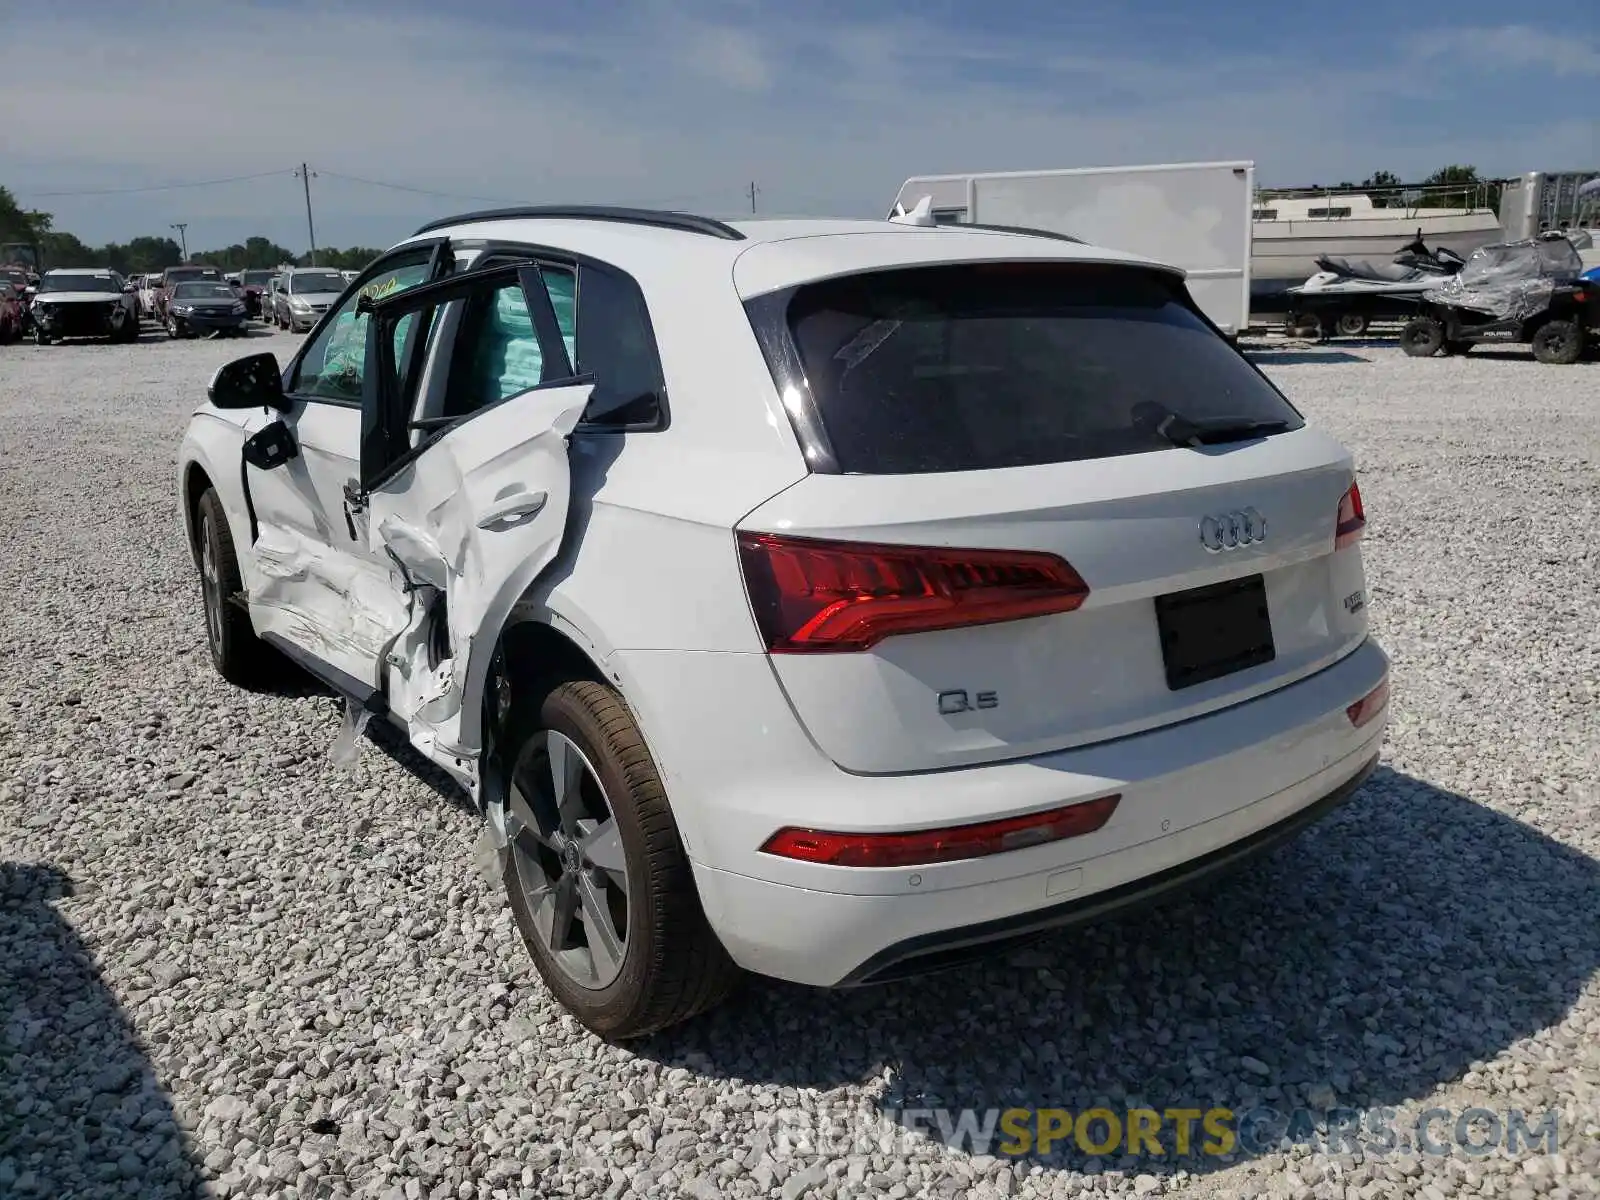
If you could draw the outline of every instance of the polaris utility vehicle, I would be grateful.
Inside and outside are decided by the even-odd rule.
[[[1287,290],[1290,307],[1284,326],[1291,335],[1314,336],[1324,339],[1335,336],[1357,337],[1366,333],[1374,319],[1409,317],[1416,314],[1424,292],[1441,284],[1446,278],[1460,271],[1466,261],[1447,248],[1430,249],[1418,231],[1417,237],[1396,253],[1388,265],[1324,255],[1315,260],[1319,270],[1302,284]]]
[[[42,276],[29,313],[35,341],[42,346],[67,338],[105,338],[119,342],[136,341],[139,335],[138,301],[122,277],[109,269],[79,269],[49,270]]]
[[[182,443],[177,484],[200,577],[210,651],[223,677],[244,684],[292,659],[345,697],[347,722],[386,718],[475,798],[522,936],[551,991],[591,1030],[616,1039],[659,1029],[716,1003],[742,968],[812,985],[858,985],[929,971],[1208,877],[1293,834],[1350,796],[1374,765],[1387,715],[1388,659],[1370,637],[1360,541],[1366,520],[1349,452],[1302,416],[1197,310],[1177,269],[1056,237],[866,221],[732,221],[636,210],[543,208],[477,213],[432,223],[370,265],[286,365],[258,354],[220,368]]]
[[[1571,236],[1558,233],[1521,241],[1487,246],[1475,251],[1459,275],[1424,294],[1421,312],[1401,330],[1401,347],[1412,357],[1464,354],[1477,344],[1527,344],[1540,363],[1567,365],[1575,363],[1600,342],[1600,286],[1582,277],[1583,262]],[[1586,246],[1589,234],[1581,235]]]

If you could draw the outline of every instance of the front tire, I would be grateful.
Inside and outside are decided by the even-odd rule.
[[[1568,320],[1550,320],[1532,334],[1531,345],[1533,356],[1541,363],[1553,365],[1571,365],[1578,362],[1584,352],[1584,331],[1576,322]]]
[[[207,488],[196,507],[196,549],[203,600],[208,645],[215,668],[226,681],[245,687],[263,679],[270,656],[270,648],[256,636],[248,613],[229,599],[243,590],[237,558],[220,498],[214,489]]]
[[[513,707],[506,724],[504,828],[508,839],[499,861],[514,919],[541,976],[556,998],[587,1028],[609,1041],[636,1038],[683,1021],[721,1002],[739,976],[703,914],[688,860],[660,778],[638,726],[616,690],[593,681],[569,681]]]
[[[1411,320],[1403,328],[1400,335],[1401,348],[1406,355],[1413,357],[1432,357],[1443,348],[1445,341],[1444,328],[1440,322],[1430,317],[1419,317]]]

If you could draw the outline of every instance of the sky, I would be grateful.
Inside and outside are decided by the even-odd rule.
[[[89,243],[165,233],[182,221],[195,251],[262,234],[297,252],[308,244],[304,195],[293,169],[308,162],[318,245],[388,245],[432,217],[505,203],[619,203],[691,209],[719,216],[749,211],[752,180],[759,211],[809,215],[882,216],[907,176],[951,172],[1249,158],[1262,185],[1332,184],[1386,169],[1411,182],[1448,163],[1468,163],[1491,175],[1600,168],[1600,24],[1554,19],[1550,7],[1472,0],[1405,8],[1362,0],[1327,6],[1179,0],[937,0],[895,5],[876,0],[622,0],[554,5],[538,0],[76,0],[60,5],[6,4],[0,23],[8,67],[0,79],[0,183]],[[134,191],[218,179],[217,185]]]

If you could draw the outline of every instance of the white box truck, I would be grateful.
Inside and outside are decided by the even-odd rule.
[[[1227,335],[1236,336],[1248,326],[1254,170],[1253,162],[1210,162],[927,176],[906,180],[891,211],[912,211],[924,197],[930,197],[933,216],[938,224],[971,224],[1037,229],[1136,254],[1183,268],[1197,306]]]

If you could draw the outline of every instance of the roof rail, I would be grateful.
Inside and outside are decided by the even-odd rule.
[[[488,221],[546,219],[557,220],[604,221],[643,225],[700,234],[727,240],[745,240],[745,235],[735,228],[715,219],[679,212],[612,206],[572,206],[547,205],[502,208],[469,212],[429,222],[418,229],[413,236],[455,225]]]
[[[941,226],[941,228],[970,229],[994,232],[999,232],[1061,240],[1077,244],[1086,244],[1084,240],[1059,232],[1029,227],[993,224],[959,222]]]

